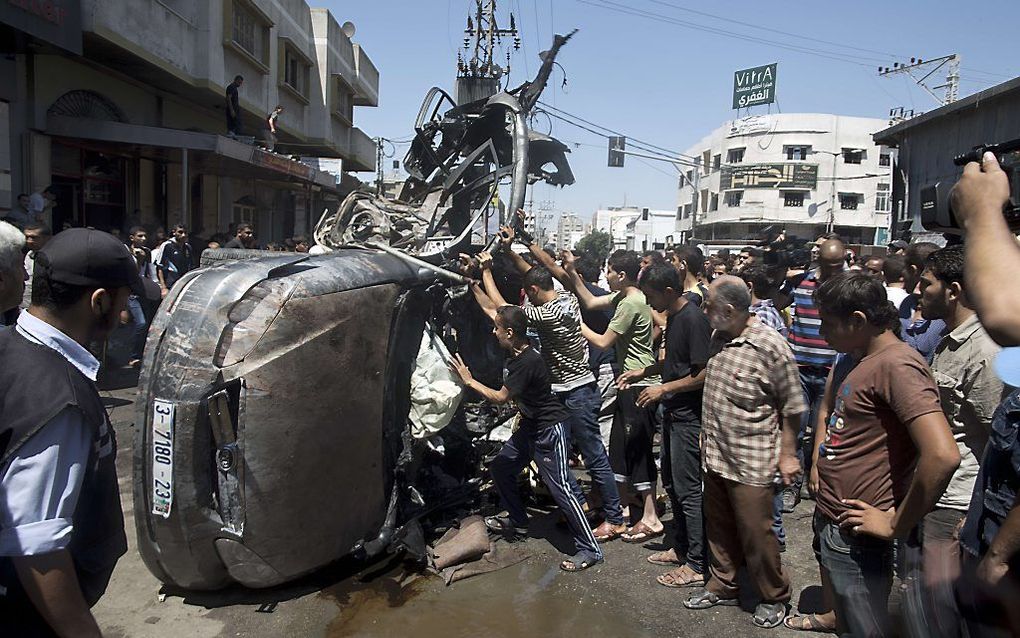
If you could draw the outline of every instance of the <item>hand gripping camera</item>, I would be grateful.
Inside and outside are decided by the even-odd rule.
[[[985,152],[992,152],[996,156],[1003,171],[1007,173],[1010,186],[1010,198],[1003,210],[1003,214],[1010,227],[1014,229],[1020,228],[1020,178],[1017,174],[1020,170],[1020,139],[1001,143],[978,146],[969,152],[954,157],[954,164],[961,167],[972,161],[980,163]],[[963,233],[952,209],[950,199],[951,184],[938,182],[921,188],[921,224],[926,230],[948,234],[958,235]]]

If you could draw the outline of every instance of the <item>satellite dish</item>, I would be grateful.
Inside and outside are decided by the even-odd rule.
[[[356,32],[356,28],[352,21],[346,21],[341,28],[342,32],[346,35],[348,39],[353,38]]]

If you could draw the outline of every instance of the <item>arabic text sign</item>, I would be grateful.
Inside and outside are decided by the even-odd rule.
[[[733,104],[732,108],[737,109],[763,104],[775,103],[777,64],[773,64],[737,71],[734,75]]]
[[[720,176],[720,190],[730,189],[767,188],[779,189],[784,188],[792,188],[813,189],[817,187],[818,169],[817,164],[789,163],[776,163],[774,164],[759,164],[733,165],[727,166]]]

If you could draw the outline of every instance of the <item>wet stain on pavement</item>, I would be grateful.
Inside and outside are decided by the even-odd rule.
[[[539,556],[518,565],[493,573],[445,586],[441,578],[425,574],[408,574],[398,566],[369,580],[353,579],[324,590],[321,594],[335,599],[341,608],[340,614],[330,625],[325,635],[331,638],[354,636],[361,638],[381,638],[399,635],[412,635],[416,638],[455,638],[459,636],[493,635],[510,638],[576,633],[610,635],[644,636],[641,629],[623,620],[612,601],[604,598],[606,590],[597,583],[605,577],[597,567],[583,574],[562,573],[549,556]]]

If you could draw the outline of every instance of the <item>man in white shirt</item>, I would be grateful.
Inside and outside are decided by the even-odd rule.
[[[885,289],[889,300],[899,309],[903,301],[909,296],[909,292],[905,289],[905,275],[906,265],[905,258],[900,255],[891,255],[885,258],[882,268],[883,275],[885,282]]]

